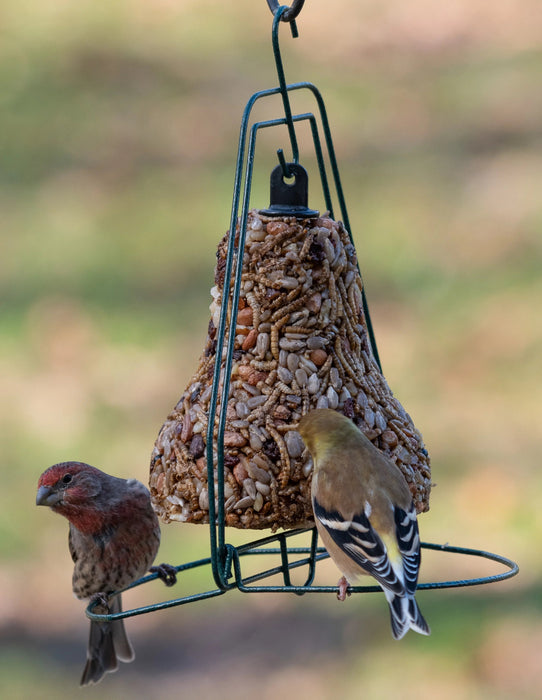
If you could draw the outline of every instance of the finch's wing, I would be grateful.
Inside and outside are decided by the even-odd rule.
[[[403,582],[396,574],[388,556],[386,548],[379,535],[373,528],[365,512],[361,511],[353,516],[351,520],[347,520],[336,510],[326,510],[315,497],[313,501],[314,512],[316,517],[326,530],[336,545],[367,573],[371,575],[386,589],[400,595],[404,594],[405,586]]]
[[[408,593],[414,594],[417,584],[421,559],[420,550],[420,541],[415,506],[412,503],[408,511],[395,507],[394,514],[397,540],[403,561],[403,570],[405,587]]]

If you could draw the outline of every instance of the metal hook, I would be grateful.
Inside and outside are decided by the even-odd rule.
[[[292,5],[286,9],[286,11],[281,15],[281,20],[287,22],[292,22],[296,19],[300,12],[304,4],[305,0],[293,0]],[[273,15],[275,15],[280,6],[278,0],[267,0],[268,5]]]
[[[290,179],[292,176],[284,155],[283,148],[278,148],[277,153],[278,159],[280,164],[283,176],[286,179]]]
[[[299,153],[288,93],[280,51],[278,32],[279,24],[283,17],[288,11],[287,6],[281,6],[274,15],[272,33],[272,44],[280,90],[290,140],[292,149],[292,159],[294,163],[299,163]],[[291,25],[293,27],[295,23],[293,21]]]

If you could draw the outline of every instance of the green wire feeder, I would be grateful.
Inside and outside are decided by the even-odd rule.
[[[215,362],[209,409],[206,449],[210,547],[210,556],[174,567],[178,574],[200,567],[210,567],[215,586],[209,590],[112,614],[97,614],[92,611],[96,604],[91,602],[86,611],[87,617],[99,622],[130,617],[222,595],[233,588],[246,593],[337,593],[337,586],[313,585],[317,563],[329,556],[323,547],[319,547],[316,528],[297,529],[278,533],[238,546],[226,542],[224,499],[224,438],[227,402],[233,358],[235,333],[228,333],[228,327],[235,328],[241,285],[242,255],[245,245],[257,135],[259,130],[280,126],[287,126],[292,156],[290,162],[286,162],[282,149],[278,149],[279,164],[272,175],[271,199],[270,214],[285,211],[290,216],[295,215],[296,207],[301,216],[313,216],[318,214],[307,209],[305,172],[299,164],[299,152],[295,125],[304,122],[309,122],[325,205],[333,219],[333,207],[322,145],[321,129],[343,222],[347,231],[351,232],[329,125],[323,98],[317,88],[308,81],[286,85],[278,37],[280,22],[289,22],[293,38],[298,37],[295,21],[305,0],[294,0],[291,7],[279,6],[276,0],[267,0],[273,14],[272,41],[279,86],[254,93],[246,104],[241,123],[225,272],[224,289],[229,289],[232,278],[230,313],[231,317],[228,322],[228,303],[222,306],[216,338],[216,358],[224,357],[224,379],[220,387],[221,363]],[[422,549],[473,556],[491,560],[506,567],[503,573],[477,578],[420,583],[418,589],[438,589],[480,585],[505,580],[518,574],[518,565],[506,557],[480,550],[421,542]],[[284,112],[283,117],[256,122],[249,128],[251,114],[256,101],[276,95],[281,95]],[[292,114],[289,93],[306,91],[312,94],[318,108],[319,122],[313,113]],[[256,573],[243,573],[243,560],[264,555],[275,557],[276,565]],[[379,368],[380,363],[364,290],[361,299],[371,348]],[[304,585],[292,585],[290,571],[301,568],[306,571]],[[378,585],[350,586],[349,591],[357,593],[382,591]],[[140,579],[123,590],[128,590],[157,579],[158,573],[152,573]],[[275,576],[281,576],[282,584],[265,585],[260,582]],[[294,176],[294,186],[283,182]],[[178,575],[178,582],[182,587],[183,577]],[[239,220],[238,238],[234,235]],[[297,546],[289,545],[293,537]],[[213,433],[217,425],[216,441]]]

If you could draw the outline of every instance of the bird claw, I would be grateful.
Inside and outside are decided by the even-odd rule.
[[[338,588],[337,599],[342,602],[346,599],[346,597],[351,595],[351,592],[347,590],[349,585],[347,579],[343,576],[338,583]]]
[[[90,597],[89,605],[95,606],[94,612],[98,612],[95,608],[105,609],[102,611],[101,609],[99,614],[110,614],[109,597],[103,592],[98,592]]]
[[[159,565],[153,566],[148,570],[152,573],[156,573],[158,578],[162,580],[167,587],[170,587],[176,584],[177,580],[177,571],[175,567],[166,563],[163,563]]]

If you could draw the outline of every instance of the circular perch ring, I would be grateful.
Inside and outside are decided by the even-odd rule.
[[[226,559],[226,566],[233,564],[234,580],[226,589],[215,588],[209,591],[132,609],[109,615],[93,613],[96,603],[91,603],[86,610],[87,617],[94,621],[103,622],[135,616],[221,595],[234,588],[246,592],[287,592],[301,595],[305,593],[337,593],[337,586],[291,585],[287,586],[281,585],[255,586],[246,584],[271,576],[283,573],[283,568],[279,566],[245,578],[241,575],[240,558],[246,555],[276,555],[281,553],[281,548],[260,546],[282,537],[286,537],[289,533],[282,533],[236,548],[231,545],[226,545],[228,552]],[[421,542],[422,549],[479,557],[502,564],[507,569],[500,573],[483,577],[435,582],[420,583],[416,590],[455,588],[472,586],[498,582],[511,578],[519,572],[519,566],[509,558],[486,551],[460,547],[446,544],[436,544]],[[211,557],[173,567],[179,572],[211,564]],[[378,585],[350,587],[350,591],[355,593],[382,592]],[[158,574],[154,573],[141,578],[123,591],[157,579]],[[310,559],[306,558],[289,563],[288,569],[298,568],[310,564]],[[310,555],[311,551],[309,547],[288,548],[289,554],[305,554]],[[320,546],[314,560],[318,561],[328,558],[327,552]],[[311,530],[304,530],[289,534],[301,534]]]

